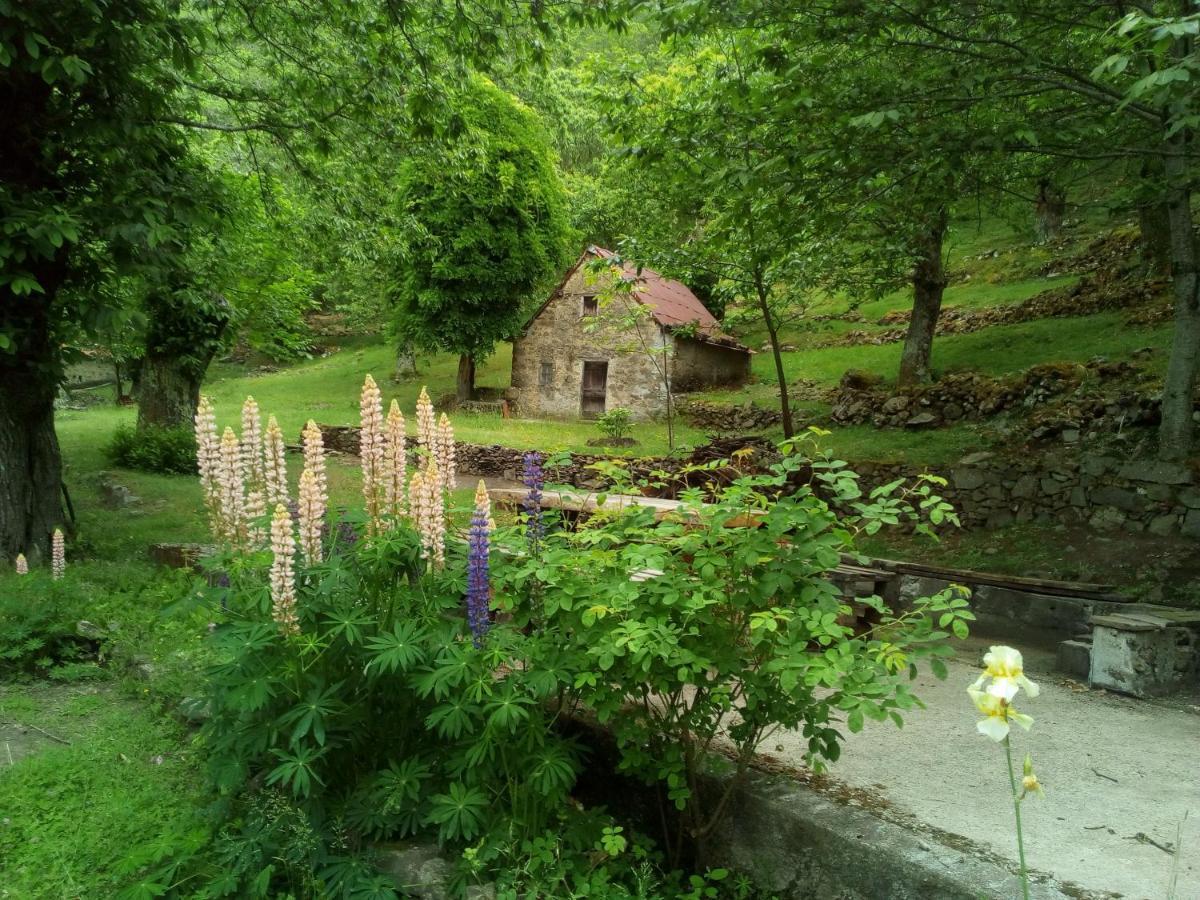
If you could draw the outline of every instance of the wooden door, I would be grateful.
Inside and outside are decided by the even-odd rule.
[[[584,361],[583,366],[581,396],[581,413],[584,418],[595,418],[603,414],[606,409],[606,391],[608,362],[604,361]]]

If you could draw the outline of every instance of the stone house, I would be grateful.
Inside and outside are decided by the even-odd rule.
[[[751,351],[720,331],[718,321],[686,286],[643,267],[640,271],[627,263],[619,271],[615,263],[609,272],[597,273],[588,264],[597,259],[615,259],[611,252],[593,245],[585,251],[513,342],[511,387],[505,395],[517,415],[536,418],[594,418],[613,408],[624,407],[637,419],[654,419],[666,411],[665,375],[674,394],[714,387],[740,386],[749,378]],[[633,289],[613,290],[613,279],[620,278]]]

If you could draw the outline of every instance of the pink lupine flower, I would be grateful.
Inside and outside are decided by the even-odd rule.
[[[242,470],[245,487],[245,512],[251,544],[259,545],[263,535],[255,523],[265,515],[267,501],[264,450],[260,410],[253,397],[248,396],[243,405],[241,415],[242,432],[240,445]]]
[[[327,500],[327,481],[323,439],[320,427],[310,418],[302,432],[304,467],[312,471],[322,497]]]
[[[385,443],[381,393],[372,376],[368,374],[365,378],[360,397],[360,459],[363,479],[362,488],[368,520],[368,532],[375,535],[381,530],[385,481]]]
[[[436,439],[437,452],[436,457],[445,487],[450,490],[456,489],[457,485],[456,476],[456,448],[453,428],[447,415],[443,413],[440,418]]]
[[[265,475],[265,498],[268,505],[273,507],[282,504],[287,504],[289,500],[284,438],[275,416],[269,417],[265,438],[263,456]]]
[[[232,429],[226,426],[220,442],[220,464],[217,476],[219,495],[219,537],[238,547],[244,546],[246,540],[245,505],[245,491],[239,443]]]
[[[311,469],[305,467],[300,477],[298,495],[298,512],[300,545],[306,564],[310,566],[321,562],[322,556],[321,537],[325,520],[326,506],[325,498],[319,487],[315,474]]]
[[[417,426],[417,442],[423,446],[427,454],[432,456],[435,452],[437,433],[434,409],[426,388],[422,387],[416,404]]]
[[[201,395],[194,420],[197,449],[197,462],[204,503],[209,517],[210,532],[220,540],[221,534],[220,486],[219,475],[221,464],[220,440],[217,435],[214,409],[209,399]]]
[[[52,537],[51,552],[51,570],[52,578],[56,580],[60,579],[64,576],[66,564],[65,551],[65,541],[63,533],[60,528],[56,528],[53,533]]]
[[[270,586],[272,602],[272,616],[284,635],[296,634],[299,630],[295,607],[296,602],[294,565],[295,541],[292,530],[292,518],[287,508],[282,503],[275,506],[271,527],[271,547],[273,559],[270,571]]]
[[[405,515],[405,497],[407,460],[405,422],[397,401],[392,399],[384,430],[385,446],[384,477],[385,483],[385,501],[388,514],[395,522]]]

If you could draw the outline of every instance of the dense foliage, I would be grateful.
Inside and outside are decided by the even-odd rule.
[[[462,131],[447,142],[418,150],[400,166],[399,196],[406,233],[395,267],[396,328],[405,339],[425,348],[454,352],[472,360],[488,355],[497,341],[512,334],[522,323],[537,292],[559,273],[570,247],[566,199],[548,142],[534,113],[485,79],[476,79],[453,98],[455,113],[462,118]],[[460,399],[469,399],[474,377],[466,371],[467,386],[460,388]]]
[[[129,425],[118,428],[104,451],[113,464],[126,468],[164,474],[194,474],[196,470],[196,453],[194,436],[190,428],[182,427],[167,428],[153,427],[137,429]]]
[[[215,560],[211,587],[195,597],[217,618],[202,737],[228,823],[207,844],[178,844],[158,865],[142,865],[142,886],[201,876],[208,895],[391,896],[389,883],[370,868],[371,841],[428,836],[459,858],[461,880],[498,880],[516,895],[561,883],[565,896],[642,896],[633,887],[649,877],[666,896],[711,896],[704,882],[667,889],[659,880],[690,851],[700,855],[761,741],[778,728],[803,730],[814,766],[837,757],[843,729],[858,730],[866,718],[896,720],[917,702],[904,683],[925,659],[939,672],[949,633],[965,634],[966,601],[950,591],[895,613],[873,598],[873,624],[862,628],[827,576],[857,534],[905,520],[920,530],[954,517],[928,481],[888,484],[864,498],[841,462],[790,443],[772,471],[686,492],[678,514],[658,522],[650,509],[634,506],[566,528],[540,508],[540,461],[534,453],[525,462],[529,495],[516,525],[493,530],[479,493],[468,541],[447,541],[444,567],[427,544],[430,510],[414,506],[413,518],[328,521],[292,583],[279,567],[287,516],[272,523],[273,552],[243,549]],[[594,716],[613,732],[623,773],[663,790],[662,801],[680,811],[679,826],[631,845],[611,819],[576,808],[569,795],[590,753],[559,726],[579,715]],[[735,772],[715,801],[699,788],[707,757],[726,742],[734,749]],[[300,535],[307,529],[302,495]]]

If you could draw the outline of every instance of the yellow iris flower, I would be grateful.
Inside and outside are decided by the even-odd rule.
[[[1001,742],[1008,736],[1010,729],[1010,722],[1014,722],[1025,730],[1029,730],[1033,723],[1033,717],[1017,712],[1008,699],[988,691],[980,690],[973,686],[967,690],[977,709],[986,717],[977,723],[977,728],[980,733],[997,742]]]
[[[986,693],[1010,702],[1020,690],[1024,689],[1031,698],[1037,697],[1040,691],[1037,685],[1025,676],[1023,670],[1023,659],[1021,653],[1014,648],[1001,645],[991,647],[984,657],[985,670],[972,686],[972,690],[982,690],[986,681],[991,680],[986,689]]]

